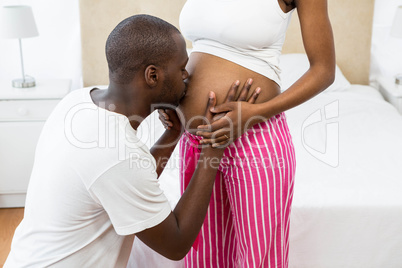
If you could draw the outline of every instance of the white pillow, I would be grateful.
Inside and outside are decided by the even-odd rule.
[[[281,90],[284,91],[287,89],[307,71],[310,65],[306,54],[300,54],[297,53],[293,54],[284,54],[280,56],[280,63],[279,65],[282,71],[280,77],[281,77],[282,85]],[[347,89],[351,86],[350,82],[346,79],[341,71],[338,66],[336,66],[335,79],[332,85],[327,88],[324,92],[335,91],[342,91]]]

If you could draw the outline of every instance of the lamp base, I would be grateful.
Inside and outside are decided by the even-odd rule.
[[[395,76],[395,84],[400,85],[402,85],[402,74],[399,74]]]
[[[35,79],[31,77],[27,77],[24,79],[14,79],[12,82],[12,86],[16,88],[27,88],[34,87],[36,86]]]

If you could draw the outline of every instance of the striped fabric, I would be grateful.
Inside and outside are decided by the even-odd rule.
[[[295,168],[295,157],[293,145],[284,113],[275,116],[263,123],[256,124],[227,148],[219,166],[214,188],[206,218],[198,237],[185,260],[186,267],[280,267],[288,267],[289,231],[289,219],[293,193],[293,187]],[[197,147],[200,137],[192,135],[186,132],[182,137],[180,142],[182,193],[188,184],[196,167],[200,151]]]

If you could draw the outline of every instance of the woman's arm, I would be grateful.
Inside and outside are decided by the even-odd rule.
[[[225,103],[215,107],[211,111],[215,113],[226,113],[225,117],[216,121],[209,126],[199,126],[200,131],[198,134],[205,137],[205,142],[208,142],[208,138],[216,133],[210,133],[223,128],[227,128],[229,124],[235,127],[234,132],[234,138],[238,137],[254,124],[264,121],[277,114],[294,107],[310,99],[321,92],[333,83],[335,74],[335,53],[333,35],[327,8],[327,0],[294,0],[300,20],[303,42],[310,64],[310,69],[288,89],[274,98],[264,103],[251,105],[247,103]]]
[[[295,0],[300,22],[304,47],[310,63],[310,67],[308,71],[289,88],[284,92],[271,100],[260,105],[258,114],[262,115],[267,118],[296,106],[310,99],[325,89],[333,83],[335,76],[335,52],[332,28],[329,19],[327,7],[327,0]]]

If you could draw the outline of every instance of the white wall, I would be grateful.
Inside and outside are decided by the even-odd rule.
[[[397,6],[402,6],[402,0],[376,0],[373,24],[372,46],[371,53],[371,62],[370,79],[374,80],[376,75],[394,76],[398,73],[402,73],[402,38],[397,38],[390,36],[391,29]]]
[[[62,78],[72,78],[74,90],[82,86],[81,65],[81,58],[79,12],[78,0],[54,0],[50,1],[42,0],[29,1],[25,0],[0,0],[0,5],[7,5],[26,4],[32,6],[39,33],[38,37],[23,39],[23,49],[26,74],[33,76],[37,79]],[[376,0],[373,29],[371,64],[371,80],[374,80],[376,75],[382,75],[393,76],[397,73],[402,73],[402,40],[389,36],[395,12],[397,6],[402,4],[402,0]],[[11,80],[21,76],[18,40],[0,39],[0,80]]]
[[[82,86],[81,55],[79,12],[78,0],[37,0],[33,1],[23,0],[0,0],[0,6],[9,5],[29,5],[32,7],[37,26],[39,33],[38,37],[22,39],[25,73],[37,79],[68,78],[73,79],[72,88],[76,89]],[[22,77],[18,43],[18,39],[0,39],[0,81],[9,80]]]

